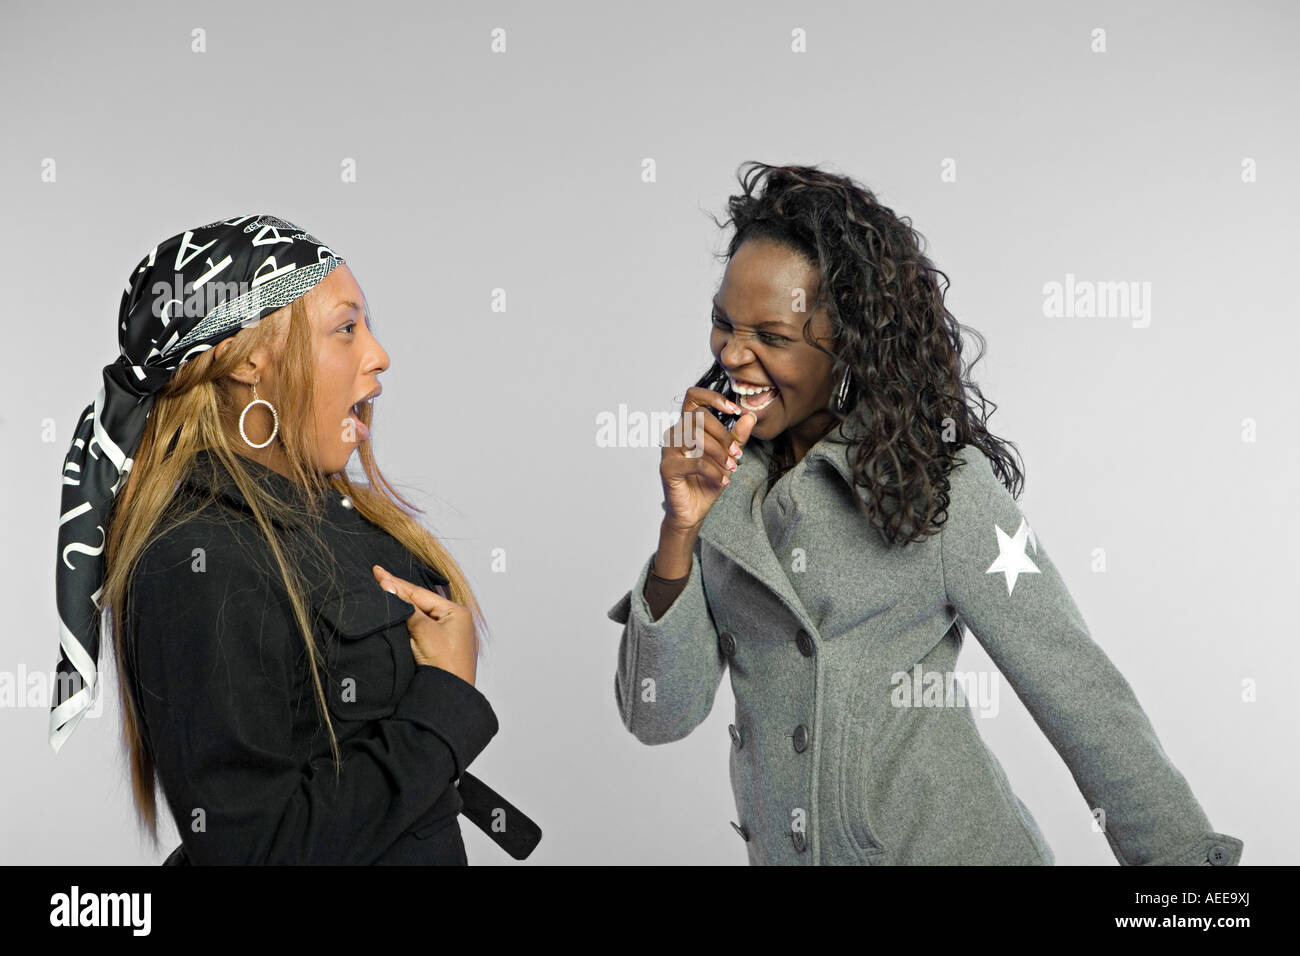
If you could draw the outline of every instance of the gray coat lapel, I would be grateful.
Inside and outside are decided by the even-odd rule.
[[[701,525],[700,537],[718,551],[774,593],[807,625],[808,616],[785,572],[772,549],[762,523],[761,501],[755,494],[767,475],[766,463],[752,452],[742,457],[729,486],[725,488]]]
[[[768,465],[766,456],[759,446],[749,445],[741,459],[729,486],[725,488],[701,525],[700,537],[779,597],[811,632],[815,628],[769,541],[762,518],[762,498],[755,493],[767,479]],[[847,453],[851,446],[845,443],[842,432],[834,430],[806,453],[808,458],[826,458],[848,481],[849,469]]]

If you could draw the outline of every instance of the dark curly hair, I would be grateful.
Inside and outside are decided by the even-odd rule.
[[[949,280],[922,252],[924,237],[865,187],[851,179],[808,166],[774,166],[752,161],[743,163],[737,173],[743,192],[728,199],[729,220],[715,224],[736,229],[721,259],[729,262],[744,241],[759,238],[775,241],[797,253],[820,272],[819,288],[803,330],[805,340],[835,359],[834,382],[850,369],[850,383],[844,410],[831,406],[837,420],[857,426],[863,436],[850,455],[855,484],[866,490],[858,503],[886,543],[917,541],[937,532],[946,521],[954,454],[969,443],[979,447],[1013,497],[1018,497],[1025,478],[1009,450],[1016,447],[993,436],[984,424],[995,407],[968,377],[970,368],[984,355],[985,339],[972,328],[981,350],[967,366],[962,359],[962,326],[943,304]],[[767,490],[795,463],[787,432],[763,447],[771,451]],[[822,347],[810,334],[811,317],[824,305],[832,326],[833,352]],[[728,376],[716,360],[696,385],[723,392]],[[718,414],[729,428],[740,416]]]

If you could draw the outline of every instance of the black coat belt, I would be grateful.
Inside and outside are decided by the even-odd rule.
[[[457,784],[459,792],[464,804],[460,812],[517,861],[527,858],[540,841],[542,833],[537,824],[475,776],[468,772],[463,772]],[[494,827],[494,814],[500,811],[499,823]]]
[[[517,861],[527,858],[540,841],[542,834],[536,823],[474,775],[464,771],[456,784],[463,803],[460,813],[476,825],[491,839]],[[163,861],[162,866],[192,865],[182,843]],[[501,816],[493,818],[499,812]]]

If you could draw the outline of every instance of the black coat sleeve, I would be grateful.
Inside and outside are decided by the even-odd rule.
[[[338,776],[328,751],[308,761],[302,741],[293,739],[298,707],[319,711],[310,682],[300,688],[294,664],[306,650],[282,590],[238,548],[235,535],[166,534],[146,550],[131,579],[134,681],[160,781],[190,859],[197,864],[368,864],[377,858],[427,811],[499,730],[489,702],[474,686],[446,670],[420,664],[392,714],[339,744],[342,758]],[[193,548],[202,546],[205,569],[196,571]]]

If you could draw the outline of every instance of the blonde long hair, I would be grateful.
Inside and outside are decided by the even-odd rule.
[[[311,292],[238,333],[220,357],[212,347],[180,366],[154,402],[125,485],[110,511],[100,625],[110,624],[121,699],[123,745],[129,757],[133,796],[139,824],[157,849],[156,768],[142,733],[142,717],[133,693],[127,639],[132,632],[124,611],[135,566],[148,545],[165,531],[184,521],[208,501],[202,497],[192,510],[170,509],[175,519],[160,527],[162,515],[177,500],[176,489],[189,473],[197,454],[205,449],[226,468],[249,505],[278,568],[304,643],[319,711],[327,726],[337,779],[341,758],[320,675],[325,662],[311,630],[304,582],[274,530],[272,519],[304,517],[298,506],[267,493],[244,465],[245,457],[235,450],[242,402],[225,379],[258,348],[266,348],[276,359],[278,435],[294,481],[306,491],[306,506],[319,517],[319,505],[328,489],[351,496],[355,510],[398,540],[419,559],[449,578],[449,599],[470,609],[480,638],[486,636],[486,624],[465,575],[443,545],[412,516],[424,513],[402,497],[381,474],[368,441],[357,448],[368,484],[353,483],[343,472],[324,475],[314,465],[315,419],[315,352],[308,309]],[[363,420],[369,427],[373,411],[365,409]]]

